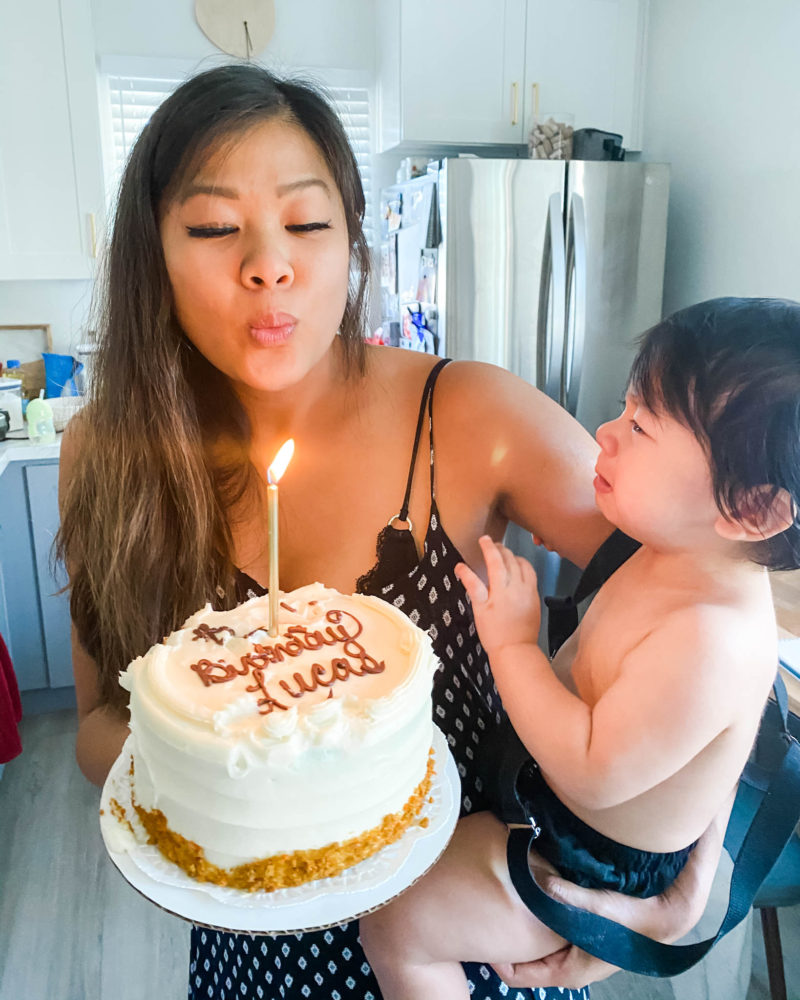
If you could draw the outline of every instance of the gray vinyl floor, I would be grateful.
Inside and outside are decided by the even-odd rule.
[[[187,994],[189,925],[157,909],[128,886],[107,858],[100,836],[97,815],[99,793],[81,775],[74,760],[75,719],[72,710],[26,717],[22,723],[23,754],[6,766],[0,785],[0,1000],[182,1000]],[[593,1000],[683,1000],[684,995],[669,983],[619,974],[592,989]],[[800,907],[780,911],[790,999],[800,997]],[[726,1000],[768,1000],[761,936],[757,925],[753,934],[752,977],[748,991],[726,991]],[[714,989],[694,986],[691,1000],[716,1000]]]

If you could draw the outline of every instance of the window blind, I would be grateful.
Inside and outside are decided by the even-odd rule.
[[[156,109],[177,87],[183,81],[176,79],[109,75],[107,79],[112,121],[114,186],[118,184],[129,153],[137,137]],[[371,137],[369,91],[366,87],[326,87],[326,92],[338,113],[355,154],[366,200],[364,229],[368,244],[373,244],[371,173],[372,142]]]
[[[128,155],[138,136],[156,109],[177,87],[182,80],[176,79],[157,79],[136,77],[108,76],[108,90],[111,109],[113,152],[114,182],[118,184]]]
[[[341,120],[356,158],[364,192],[366,205],[363,227],[368,244],[373,246],[372,203],[371,177],[372,147],[370,121],[369,92],[365,87],[328,87],[327,92]]]

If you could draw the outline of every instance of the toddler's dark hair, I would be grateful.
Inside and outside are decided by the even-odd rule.
[[[738,521],[770,503],[782,488],[791,496],[794,515],[792,526],[775,536],[747,547],[753,561],[776,571],[800,568],[800,348],[800,303],[786,299],[726,297],[708,300],[679,311],[647,331],[640,340],[640,349],[632,368],[629,386],[651,411],[668,413],[691,429],[708,454],[716,503],[723,515]]]

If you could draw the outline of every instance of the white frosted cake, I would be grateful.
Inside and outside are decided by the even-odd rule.
[[[119,680],[130,693],[132,746],[131,775],[133,805],[149,836],[164,854],[196,879],[246,889],[277,889],[336,874],[399,838],[419,813],[429,791],[432,774],[432,680],[437,664],[429,637],[397,609],[373,596],[346,596],[316,583],[281,596],[278,636],[268,635],[268,597],[257,597],[228,612],[214,612],[209,605],[128,667]]]

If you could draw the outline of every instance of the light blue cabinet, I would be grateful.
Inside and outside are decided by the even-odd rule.
[[[0,476],[0,628],[10,652],[21,692],[30,694],[71,688],[73,684],[71,662],[69,600],[67,594],[58,592],[65,582],[63,567],[53,575],[52,546],[59,522],[57,498],[58,462],[53,459],[10,462]]]
[[[73,685],[70,638],[69,595],[61,590],[68,582],[63,565],[55,563],[53,545],[59,525],[58,498],[58,464],[44,465],[29,465],[24,469],[30,515],[31,536],[33,545],[49,686],[53,688]]]

